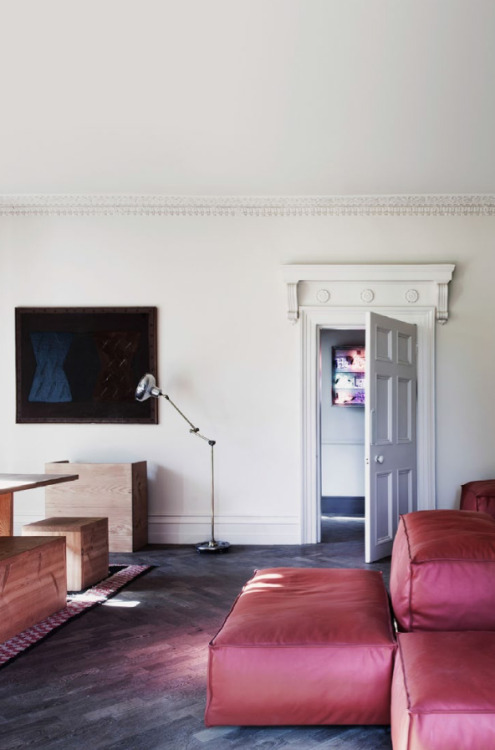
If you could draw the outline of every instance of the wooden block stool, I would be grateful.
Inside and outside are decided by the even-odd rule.
[[[0,537],[0,643],[5,641],[27,629],[66,606],[66,585],[65,540],[52,534],[50,538],[38,535],[37,538],[9,537]]]
[[[100,581],[108,575],[109,558],[108,545],[108,519],[101,517],[53,517],[23,526],[22,531],[23,536],[64,536],[66,540],[67,564],[67,590],[72,591],[78,591]]]

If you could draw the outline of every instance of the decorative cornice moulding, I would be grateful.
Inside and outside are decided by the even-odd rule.
[[[0,198],[0,216],[80,216],[103,215],[184,216],[413,216],[495,216],[495,194],[432,194],[296,196],[255,196],[223,196],[136,194],[2,194]]]

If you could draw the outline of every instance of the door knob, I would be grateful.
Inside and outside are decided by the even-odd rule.
[[[374,457],[374,460],[376,463],[383,464],[384,460],[384,456],[382,455],[378,455]]]

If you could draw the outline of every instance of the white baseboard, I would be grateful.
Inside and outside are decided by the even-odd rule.
[[[300,525],[297,517],[260,517],[243,516],[241,517],[220,517],[215,520],[215,537],[220,541],[227,541],[233,544],[262,545],[300,545]],[[205,515],[195,516],[151,515],[148,521],[148,543],[153,544],[195,544],[210,539],[211,531],[211,518]],[[16,514],[14,525],[14,535],[21,535],[23,525],[41,520],[45,516],[38,514]]]
[[[257,517],[243,516],[241,517],[220,517],[215,520],[215,538],[219,541],[227,541],[233,544],[264,545],[289,545],[300,544],[300,525],[297,517]],[[209,539],[211,534],[210,518],[206,516],[191,516],[151,515],[149,519],[148,539],[150,544],[195,544]]]

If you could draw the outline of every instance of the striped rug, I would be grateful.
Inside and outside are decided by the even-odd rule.
[[[27,629],[0,645],[0,667],[5,665],[49,635],[55,630],[91,608],[104,603],[130,582],[149,571],[154,566],[140,565],[111,565],[109,571],[109,576],[98,584],[92,587],[77,593],[68,593],[66,606],[35,625]]]

